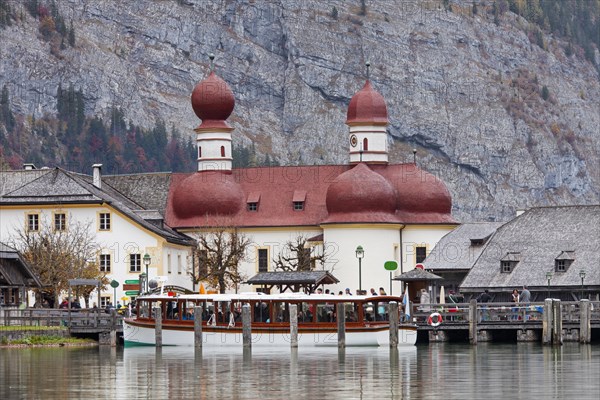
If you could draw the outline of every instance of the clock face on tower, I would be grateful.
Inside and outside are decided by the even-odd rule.
[[[352,147],[356,147],[358,142],[356,135],[351,135],[350,138],[350,144]]]

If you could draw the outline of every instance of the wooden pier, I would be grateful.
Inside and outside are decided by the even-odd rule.
[[[13,339],[36,333],[43,333],[45,327],[49,331],[65,331],[72,336],[88,336],[97,338],[100,344],[116,346],[117,338],[122,332],[122,320],[123,316],[118,314],[114,308],[109,314],[103,309],[92,310],[88,309],[70,309],[27,308],[23,309],[6,307],[0,309],[0,337],[7,337]]]
[[[500,341],[534,342],[538,341],[544,344],[561,344],[565,342],[589,343],[600,338],[600,303],[584,300],[577,302],[566,302],[554,299],[547,299],[542,303],[535,303],[516,305],[512,303],[480,303],[436,304],[414,305],[411,317],[418,325],[419,339],[431,342],[468,341],[473,345],[479,342]],[[442,315],[438,325],[437,317],[434,322],[428,318],[435,313]]]

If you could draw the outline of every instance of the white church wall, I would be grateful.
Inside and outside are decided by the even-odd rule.
[[[383,287],[389,295],[390,291],[390,273],[384,269],[384,262],[396,259],[395,250],[399,241],[399,225],[338,225],[332,226],[326,225],[324,229],[324,238],[330,245],[335,247],[336,251],[330,262],[335,262],[333,269],[333,275],[340,280],[340,284],[327,286],[336,293],[349,287],[354,294],[359,287],[359,263],[355,251],[360,244],[364,250],[364,257],[361,262],[361,287],[364,291],[374,287],[377,292],[379,287]],[[394,294],[399,294],[400,284],[394,281],[392,288]]]

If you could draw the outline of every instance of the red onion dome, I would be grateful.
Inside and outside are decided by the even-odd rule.
[[[183,180],[174,191],[173,198],[173,209],[178,218],[187,218],[208,215],[232,215],[237,213],[242,207],[244,199],[244,195],[240,186],[233,178],[231,174],[220,171],[201,171],[193,174]]]
[[[367,80],[363,88],[356,93],[352,98],[348,107],[346,125],[362,124],[388,125],[388,117],[387,108],[383,96],[373,88],[369,80]]]
[[[191,98],[192,106],[195,113],[202,121],[200,128],[230,128],[226,121],[233,111],[235,104],[235,99],[233,93],[227,83],[219,77],[212,71],[208,77],[196,85],[192,93]]]
[[[435,213],[450,214],[452,207],[452,200],[451,195],[444,182],[433,175],[419,168],[413,164],[405,164],[399,173],[392,176],[387,177],[398,193],[397,202],[397,207],[398,211],[402,211],[424,213]]]
[[[381,175],[373,171],[365,163],[359,163],[353,168],[341,174],[329,185],[326,196],[326,205],[327,209],[330,214],[342,213],[367,213],[365,214],[377,213],[394,214],[396,206],[396,194],[394,189],[390,183]]]

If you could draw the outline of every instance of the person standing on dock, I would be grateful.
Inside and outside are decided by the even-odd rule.
[[[520,302],[524,304],[526,306],[528,306],[531,300],[531,294],[529,290],[527,288],[524,284],[523,289],[520,295]]]

